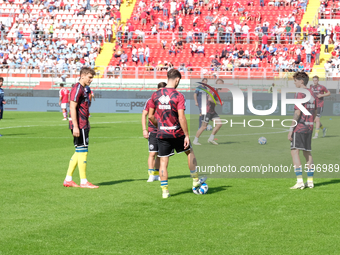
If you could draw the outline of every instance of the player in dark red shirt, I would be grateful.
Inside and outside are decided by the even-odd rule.
[[[90,126],[88,118],[89,118],[89,105],[90,103],[89,96],[85,89],[85,86],[90,86],[91,83],[95,74],[94,70],[88,67],[81,68],[79,82],[73,85],[71,90],[70,97],[70,114],[69,123],[71,131],[73,135],[74,145],[76,150],[70,161],[69,166],[65,180],[63,185],[66,187],[79,187],[72,179],[73,172],[78,164],[80,179],[81,179],[80,188],[99,188],[86,180],[86,169],[88,149],[89,137]]]
[[[313,80],[314,85],[311,86],[311,88],[316,95],[317,97],[316,102],[317,100],[317,113],[315,118],[316,128],[315,134],[313,138],[314,139],[318,138],[318,136],[320,128],[323,130],[323,137],[325,137],[326,136],[327,128],[323,127],[320,120],[322,111],[323,111],[324,101],[324,97],[330,96],[331,93],[328,90],[325,86],[319,84],[319,77],[314,75]]]
[[[317,105],[315,104],[317,103],[316,99],[317,97],[311,89],[307,89],[306,85],[307,86],[309,79],[308,75],[304,72],[298,72],[293,75],[295,86],[298,88],[302,88],[308,90],[312,96],[308,102],[302,104],[311,115],[304,114],[295,104],[294,111],[294,120],[288,134],[288,138],[291,142],[291,154],[293,161],[296,177],[297,175],[297,183],[290,189],[304,189],[305,187],[314,188],[313,180],[313,176],[314,172],[313,165],[314,165],[313,160],[311,153],[311,143],[313,130],[314,118],[316,114]],[[299,155],[299,151],[303,151],[303,154],[306,160],[306,165],[302,167]],[[307,169],[307,182],[304,184],[302,174],[302,169]],[[305,98],[305,93],[297,93],[295,96],[296,99],[300,99]]]
[[[206,104],[206,109],[205,109],[200,112],[206,112],[206,114],[202,114],[202,125],[198,131],[197,132],[195,138],[193,142],[194,145],[201,145],[198,141],[198,140],[200,136],[207,127],[210,120],[211,122],[211,119],[214,123],[214,127],[210,136],[207,143],[211,143],[215,145],[218,145],[218,143],[214,141],[214,137],[221,127],[222,125],[218,114],[216,113],[215,108],[215,103],[220,104],[218,100],[217,95],[213,94],[215,93],[211,91],[209,92],[214,96],[213,100],[210,95],[206,93],[201,97],[205,96]],[[224,83],[222,79],[217,79],[215,84],[222,84]]]
[[[146,118],[149,112],[149,111],[151,99],[150,97],[146,102],[142,113],[142,122],[143,134],[144,138],[148,139],[149,153],[148,161],[148,165],[149,169],[148,168],[149,177],[147,181],[147,182],[151,182],[160,180],[159,173],[159,167],[160,161],[158,156],[157,158],[158,152],[158,145],[156,136],[157,132],[157,128],[150,120]],[[158,90],[164,88],[167,84],[164,82],[160,82],[158,85]],[[146,120],[148,120],[148,124],[146,124]],[[146,128],[148,125],[148,129]]]
[[[174,155],[174,148],[177,153],[185,152],[188,157],[188,164],[193,182],[193,189],[194,193],[198,194],[196,187],[205,181],[205,178],[198,179],[197,164],[193,149],[191,148],[187,123],[184,111],[185,111],[185,100],[184,95],[176,90],[177,87],[181,79],[181,73],[175,69],[171,69],[167,74],[168,81],[166,87],[155,92],[153,94],[151,98],[149,112],[149,118],[154,125],[157,126],[157,133],[156,137],[158,142],[158,157],[160,157],[160,171],[161,187],[163,192],[162,197],[167,199],[170,195],[168,189],[168,173],[167,168],[170,156]]]

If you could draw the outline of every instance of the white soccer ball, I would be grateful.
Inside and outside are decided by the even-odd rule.
[[[199,191],[199,193],[203,195],[207,193],[208,191],[208,185],[205,183],[204,183],[200,186]]]
[[[211,131],[213,129],[212,125],[208,124],[210,125],[207,125],[207,129],[206,127],[207,131]]]
[[[258,139],[258,143],[261,145],[263,145],[267,143],[267,139],[265,137],[261,137]]]

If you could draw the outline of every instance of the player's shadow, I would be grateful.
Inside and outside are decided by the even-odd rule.
[[[19,133],[17,134],[6,134],[3,136],[19,136],[30,135],[34,133]]]
[[[189,173],[188,175],[181,175],[168,177],[168,179],[179,179],[186,178],[190,178],[190,177]]]
[[[328,136],[328,135],[324,137],[322,137],[322,139],[326,138],[339,137],[338,135],[332,135]]]
[[[314,185],[315,187],[327,185],[338,184],[340,183],[340,179],[335,179],[328,181],[319,183],[315,183]]]
[[[218,144],[228,144],[239,143],[241,142],[218,142]]]
[[[211,187],[210,189],[210,186],[207,194],[211,194],[220,192],[224,191],[228,188],[233,187],[231,186],[221,186],[217,187]],[[189,193],[193,193],[192,189],[188,189],[190,190],[186,190],[178,193],[172,194],[170,195],[172,196],[176,196]]]
[[[127,179],[123,180],[117,180],[105,182],[98,183],[95,185],[102,186],[107,186],[114,185],[127,182],[139,181],[143,181],[146,179]]]

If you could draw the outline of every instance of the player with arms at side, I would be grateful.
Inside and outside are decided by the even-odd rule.
[[[59,99],[59,107],[60,105],[63,113],[63,119],[64,121],[67,120],[67,104],[69,103],[70,99],[70,93],[68,89],[64,88],[64,83],[62,83],[60,84]]]
[[[71,90],[70,103],[70,128],[73,135],[74,139],[75,152],[70,161],[69,166],[64,184],[65,187],[79,187],[72,179],[73,172],[78,164],[80,178],[81,180],[80,187],[83,188],[98,188],[98,187],[87,181],[86,174],[87,159],[89,138],[90,124],[88,119],[89,115],[89,97],[85,90],[85,86],[89,86],[91,83],[95,74],[94,70],[88,67],[81,68],[79,82],[73,85]]]
[[[202,102],[201,98],[206,95],[206,92],[201,88],[206,89],[208,88],[203,85],[204,84],[200,84],[196,89],[194,95],[195,105],[198,106],[200,112],[199,121],[199,129],[201,128],[202,124],[201,103]],[[207,78],[203,78],[202,81],[202,83],[207,84],[208,83],[208,79]]]
[[[3,117],[3,105],[7,103],[6,102],[4,99],[4,90],[2,89],[3,81],[4,80],[3,77],[0,77],[0,121]],[[0,136],[2,136],[1,133]]]
[[[210,120],[214,121],[215,127],[214,127],[210,136],[207,143],[211,143],[215,145],[218,145],[218,143],[214,141],[214,138],[217,133],[222,126],[219,116],[216,112],[215,109],[215,103],[220,104],[216,95],[211,91],[210,91],[214,97],[214,99],[213,100],[209,94],[202,95],[207,97],[206,102],[206,114],[202,116],[202,125],[200,129],[197,132],[193,142],[194,145],[201,145],[198,141],[199,138],[203,132],[207,127],[208,124]],[[224,84],[223,80],[221,79],[217,79],[215,84]]]
[[[160,160],[158,156],[157,158],[158,152],[158,145],[156,136],[157,134],[157,129],[149,119],[147,119],[148,113],[149,113],[150,103],[151,98],[150,98],[146,101],[142,114],[142,122],[143,134],[144,138],[148,139],[149,150],[148,165],[149,169],[148,170],[149,177],[147,181],[147,182],[151,182],[160,180],[159,177],[159,168]],[[167,84],[164,82],[160,82],[158,85],[158,90],[164,88]],[[148,121],[148,125],[146,124],[147,120]],[[148,130],[146,128],[148,126]]]
[[[170,195],[168,189],[168,173],[167,169],[170,156],[174,155],[174,148],[177,153],[185,152],[188,160],[188,164],[193,182],[193,192],[198,191],[195,188],[205,181],[206,177],[199,180],[197,170],[197,163],[193,149],[191,148],[186,117],[185,116],[185,100],[184,95],[176,90],[181,79],[181,73],[175,69],[171,69],[167,74],[168,81],[166,87],[155,92],[153,94],[150,101],[149,118],[153,124],[157,127],[158,155],[160,158],[160,167],[159,171],[163,198],[168,198]],[[157,118],[156,121],[155,114]]]
[[[319,138],[318,137],[318,136],[320,128],[323,130],[323,137],[325,137],[326,136],[327,128],[323,127],[320,120],[322,111],[323,111],[324,101],[324,97],[330,96],[331,93],[329,92],[325,86],[319,84],[319,77],[314,75],[313,80],[314,85],[311,86],[311,88],[316,95],[318,97],[316,98],[317,104],[317,111],[315,119],[316,127],[315,135],[314,135],[313,139]]]
[[[304,72],[298,72],[293,75],[295,85],[297,88],[301,88],[305,89],[309,91],[311,95],[311,99],[307,103],[302,104],[307,110],[311,115],[305,115],[296,105],[294,108],[294,120],[288,134],[288,140],[291,141],[291,154],[294,166],[295,173],[297,178],[297,183],[290,189],[303,189],[306,187],[313,188],[314,186],[313,180],[314,170],[313,168],[314,164],[313,159],[311,153],[311,143],[313,130],[314,118],[316,114],[317,107],[316,103],[317,103],[316,99],[317,97],[311,89],[307,89],[306,85],[307,86],[309,79],[308,75]],[[305,167],[301,165],[301,161],[299,155],[299,151],[303,151],[303,154],[306,160],[306,165],[308,166],[307,177],[307,181],[304,185],[302,171]],[[295,96],[296,99],[301,99],[305,97],[305,94],[301,93],[297,93]]]

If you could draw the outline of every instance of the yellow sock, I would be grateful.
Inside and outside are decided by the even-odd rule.
[[[85,180],[86,178],[86,174],[87,160],[88,150],[87,148],[83,148],[79,149],[77,147],[78,159],[78,165],[80,178],[81,180]]]
[[[165,181],[161,181],[161,187],[163,192],[166,192],[168,189],[168,181],[167,180]]]
[[[159,175],[159,169],[154,169],[153,174],[154,175]]]
[[[320,129],[323,129],[324,128],[322,124],[320,127]]]
[[[315,132],[316,133],[318,134],[320,130],[318,129],[316,129]]]
[[[73,174],[75,169],[78,164],[78,154],[79,153],[75,152],[72,157],[69,163],[68,171],[67,172],[67,176],[71,176],[71,178]]]

